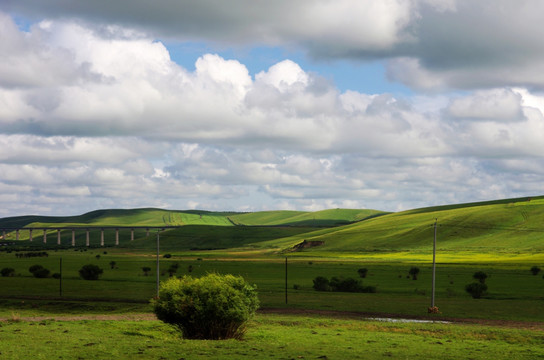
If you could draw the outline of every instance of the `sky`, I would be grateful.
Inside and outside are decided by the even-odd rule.
[[[363,208],[394,211],[437,205],[539,195],[544,195],[544,2],[540,0],[266,0],[130,0],[89,1],[85,0],[1,0],[0,9],[0,217],[23,215],[74,215],[97,209],[156,207],[175,210],[196,209],[215,211],[316,210],[335,208]]]

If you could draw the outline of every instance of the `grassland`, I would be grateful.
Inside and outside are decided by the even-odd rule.
[[[431,264],[416,264],[421,270],[418,280],[408,278],[408,271],[414,263],[396,262],[366,262],[334,259],[330,260],[292,258],[288,260],[287,288],[288,304],[285,303],[285,258],[257,257],[209,257],[205,255],[196,259],[191,252],[175,255],[168,259],[161,257],[159,278],[163,280],[169,278],[168,269],[174,264],[179,265],[176,276],[188,275],[199,276],[212,272],[236,274],[257,285],[262,308],[275,308],[351,311],[378,314],[394,314],[412,317],[493,319],[544,322],[544,316],[541,312],[544,282],[541,276],[533,276],[526,264],[439,264],[437,269],[436,302],[442,312],[438,315],[427,315],[431,292]],[[95,249],[84,251],[63,250],[49,253],[48,258],[16,258],[13,253],[0,253],[0,267],[13,267],[17,276],[0,279],[3,297],[25,300],[40,299],[69,301],[111,301],[113,305],[121,307],[125,304],[146,304],[156,293],[156,258],[147,252],[136,253],[122,249]],[[316,276],[358,277],[357,270],[363,266],[369,270],[367,278],[361,279],[365,285],[375,286],[378,290],[376,294],[316,292],[312,287]],[[473,281],[472,274],[481,270],[488,274],[489,292],[481,299],[472,299],[464,290],[464,286]],[[62,257],[62,282],[55,278],[39,279],[32,277],[27,268],[38,263],[53,272],[60,272],[60,261]],[[77,273],[81,266],[88,263],[95,264],[105,270],[99,281],[83,281]],[[145,276],[142,267],[151,267],[150,275]],[[113,270],[110,265],[112,261],[116,263]],[[3,314],[7,317],[12,309]]]
[[[237,253],[248,252],[253,256],[258,249],[263,254],[283,254],[290,251],[303,240],[321,242],[322,246],[309,248],[291,255],[330,258],[375,259],[389,261],[430,261],[434,232],[433,224],[437,221],[437,249],[443,262],[528,262],[541,263],[544,259],[544,227],[541,220],[544,216],[544,197],[523,198],[481,203],[452,205],[419,209],[395,213],[386,213],[373,210],[355,210],[337,209],[315,212],[278,211],[250,213],[219,213],[200,211],[171,211],[155,209],[115,210],[101,210],[75,217],[56,218],[32,216],[0,219],[0,227],[31,226],[55,227],[77,225],[110,226],[125,226],[129,225],[152,226],[175,225],[183,228],[172,229],[161,234],[168,250],[209,249],[228,249]],[[142,230],[137,233],[137,241],[127,245],[127,233],[122,234],[123,246],[146,249],[154,246]],[[112,245],[113,233],[106,233],[107,245]],[[85,233],[79,231],[77,239],[80,244]],[[14,239],[14,232],[8,232],[6,240]],[[65,244],[69,244],[67,232],[62,234]],[[28,235],[22,231],[21,240],[28,240]]]
[[[184,340],[172,328],[157,321],[102,321],[90,320],[62,321],[44,320],[32,322],[13,322],[0,323],[0,334],[3,344],[0,357],[10,359],[49,359],[53,358],[92,359],[114,358],[119,359],[331,359],[383,359],[387,358],[406,359],[418,358],[433,359],[534,359],[544,357],[544,349],[541,345],[544,340],[544,333],[540,331],[474,325],[418,324],[387,323],[355,318],[334,318],[319,316],[271,315],[258,315],[251,323],[243,341],[232,340],[220,341]]]
[[[31,216],[0,219],[0,229],[30,226],[51,228],[49,244],[43,244],[40,231],[31,244],[23,231],[20,242],[0,249],[0,268],[13,267],[17,276],[0,279],[0,317],[10,321],[0,323],[0,335],[7,346],[2,348],[0,358],[102,358],[106,354],[120,358],[233,358],[328,358],[415,358],[532,359],[542,357],[544,282],[542,275],[532,276],[529,270],[534,264],[544,268],[544,197],[509,199],[492,202],[443,206],[392,213],[376,211],[335,209],[319,212],[218,213],[201,211],[170,211],[158,209],[102,210],[71,217],[51,217]],[[243,342],[231,341],[215,342],[182,340],[170,327],[149,319],[138,321],[58,320],[16,321],[29,316],[55,319],[75,315],[120,315],[150,313],[148,300],[156,294],[156,237],[142,229],[135,231],[135,240],[131,242],[127,231],[121,232],[120,246],[114,246],[114,230],[105,230],[106,247],[99,247],[99,233],[91,233],[91,247],[85,247],[85,230],[77,230],[76,248],[70,247],[71,230],[62,230],[62,245],[56,245],[56,227],[83,226],[181,226],[160,232],[160,280],[167,279],[171,264],[179,264],[176,274],[198,276],[211,272],[239,274],[258,287],[262,308],[280,311],[338,311],[351,314],[346,316],[260,314],[252,323]],[[357,277],[357,268],[366,267],[370,271],[362,283],[378,288],[376,294],[317,292],[311,287],[315,276]],[[434,320],[469,319],[478,322],[490,320],[522,325],[504,327],[455,324],[399,324],[364,320],[368,317],[390,316]],[[436,218],[438,227],[436,302],[442,314],[430,314],[432,243]],[[476,270],[487,272],[489,291],[482,299],[473,299],[463,290]],[[84,281],[78,277],[78,269],[89,262],[105,269],[99,281]],[[36,279],[27,271],[31,265],[40,264],[54,272],[59,272],[62,258],[62,279]],[[21,258],[14,254],[40,250],[48,252],[49,257]],[[32,338],[34,343],[10,350],[21,335]],[[421,270],[418,280],[408,279],[408,268],[418,266]],[[306,240],[320,245],[301,249],[295,247]],[[285,258],[288,262],[286,303]],[[14,241],[13,232],[8,232],[5,241]],[[142,267],[152,268],[148,277],[143,272]]]

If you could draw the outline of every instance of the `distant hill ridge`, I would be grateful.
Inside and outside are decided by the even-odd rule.
[[[329,254],[416,253],[429,254],[432,249],[433,225],[437,220],[438,239],[437,246],[441,254],[448,252],[454,256],[460,252],[479,254],[486,253],[492,257],[496,254],[513,254],[515,255],[544,253],[544,195],[473,203],[436,206],[391,213],[376,210],[360,209],[332,209],[314,212],[294,211],[268,211],[244,213],[191,210],[182,211],[151,208],[98,210],[77,216],[60,217],[40,216],[20,216],[0,219],[0,229],[30,226],[57,227],[75,225],[108,226],[151,226],[178,225],[183,227],[166,231],[161,236],[162,249],[177,250],[244,249],[282,252],[300,248],[300,255],[325,256]],[[153,243],[143,237],[123,246],[153,248]],[[304,242],[321,245],[310,247],[297,246]]]
[[[34,215],[0,218],[0,227],[6,227],[11,228],[15,227],[36,226],[50,227],[84,225],[97,226],[124,226],[128,225],[141,226],[159,226],[168,225],[172,226],[197,225],[230,226],[272,226],[285,225],[296,226],[334,226],[346,224],[372,217],[386,214],[386,212],[363,209],[335,209],[312,212],[294,211],[268,211],[248,213],[236,212],[216,212],[201,210],[167,210],[155,208],[140,208],[138,209],[105,209],[92,211],[81,215],[73,216],[44,216]]]

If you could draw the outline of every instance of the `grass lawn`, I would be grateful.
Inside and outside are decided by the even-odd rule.
[[[183,340],[175,329],[158,321],[112,321],[86,320],[66,321],[44,320],[31,322],[23,321],[0,322],[0,335],[3,345],[0,351],[0,358],[15,359],[102,359],[106,358],[127,359],[386,359],[390,358],[401,359],[529,359],[544,358],[544,331],[475,325],[426,323],[389,323],[362,319],[334,318],[318,316],[261,314],[250,322],[244,340],[207,341],[203,340]]]

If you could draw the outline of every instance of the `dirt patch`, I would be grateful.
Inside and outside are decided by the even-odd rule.
[[[310,240],[312,241],[304,240],[302,242],[293,246],[292,251],[300,251],[305,249],[323,245],[325,243],[324,241]]]

